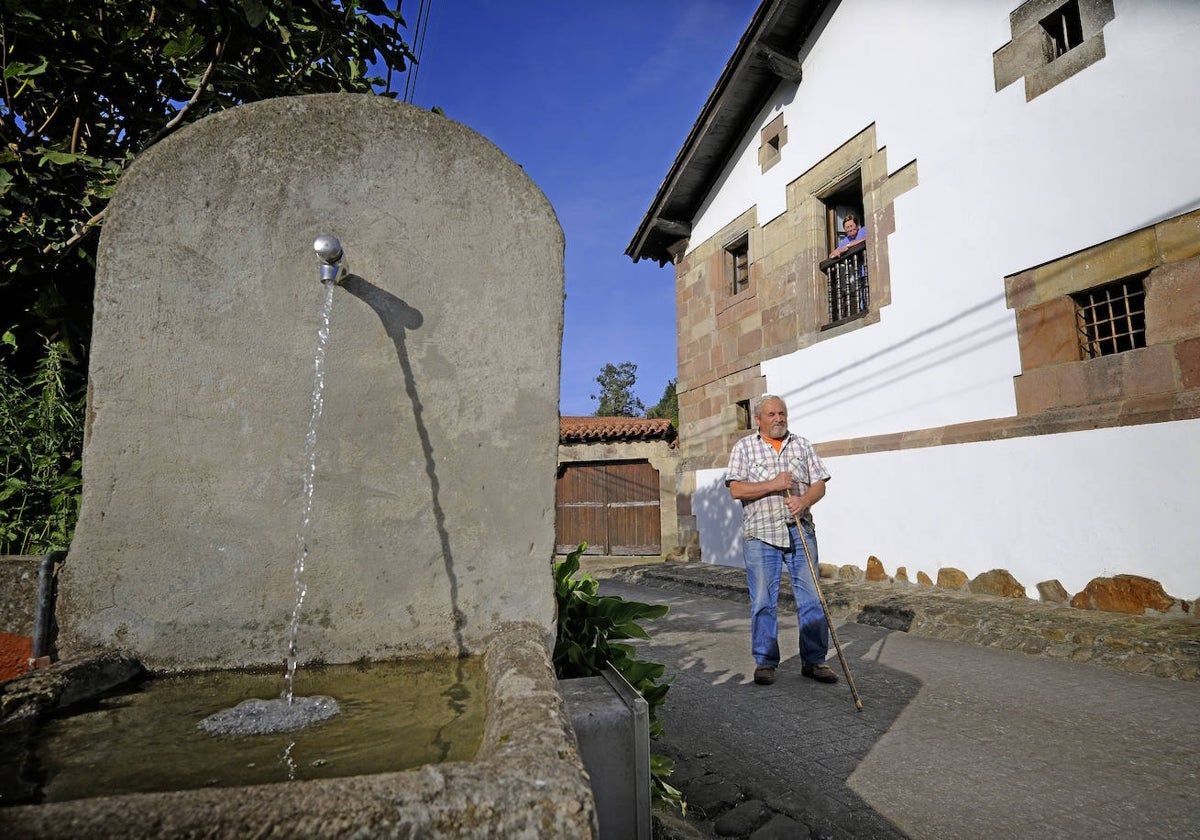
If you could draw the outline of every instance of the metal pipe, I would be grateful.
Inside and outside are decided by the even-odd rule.
[[[340,242],[336,237],[327,234],[317,237],[313,244],[314,250],[321,262],[320,269],[320,279],[322,283],[331,282],[340,285],[346,275],[346,267],[344,261],[344,252]]]
[[[56,588],[57,566],[64,562],[67,555],[67,551],[57,550],[45,555],[39,565],[32,645],[32,655],[35,660],[52,655],[53,641],[53,622],[56,597]]]

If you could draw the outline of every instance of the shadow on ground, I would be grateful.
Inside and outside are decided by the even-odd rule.
[[[785,656],[772,686],[755,686],[750,671],[748,605],[685,593],[643,589],[614,581],[604,581],[602,593],[671,605],[667,617],[647,625],[652,640],[642,643],[642,657],[665,665],[673,682],[660,716],[665,736],[651,745],[651,751],[669,756],[677,763],[672,780],[682,791],[688,804],[688,818],[660,826],[661,834],[677,837],[814,838],[906,838],[905,834],[869,806],[848,784],[850,775],[920,689],[920,680],[877,663],[890,631],[851,623],[838,627],[838,635],[865,708],[857,712],[846,679],[830,687],[802,677],[796,650],[795,612],[781,604],[781,645]],[[830,665],[842,672],[831,650]]]

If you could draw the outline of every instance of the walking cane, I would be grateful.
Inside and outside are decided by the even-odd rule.
[[[799,518],[795,517],[797,529],[800,534],[800,540],[826,622],[842,668],[847,680],[857,711],[861,712],[863,708],[862,703],[849,668],[828,609],[827,603],[820,585],[818,570],[807,547],[807,541],[801,527]],[[790,491],[784,491],[790,500],[791,496]]]

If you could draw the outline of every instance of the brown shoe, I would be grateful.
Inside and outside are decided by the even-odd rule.
[[[772,685],[775,681],[775,667],[758,666],[754,672],[754,682],[759,685]]]
[[[819,682],[832,684],[838,681],[837,675],[826,664],[822,664],[814,666],[803,666],[801,672],[803,676],[819,681]]]

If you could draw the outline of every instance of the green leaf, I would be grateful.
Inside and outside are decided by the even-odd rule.
[[[9,62],[5,67],[3,76],[5,79],[34,76],[43,74],[46,70],[48,66],[48,59],[43,58],[40,64],[33,64],[17,61]]]
[[[189,27],[186,31],[170,41],[163,47],[163,56],[168,59],[178,59],[190,57],[202,50],[205,44],[205,39]]]
[[[261,25],[267,17],[268,11],[265,5],[259,0],[242,0],[242,8],[247,22],[251,28],[256,28]]]

